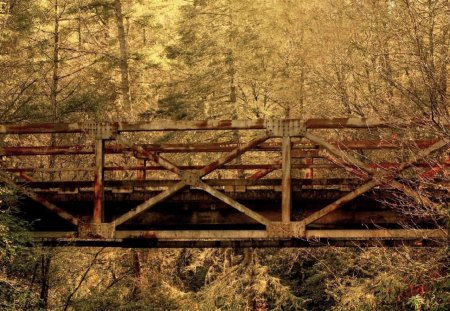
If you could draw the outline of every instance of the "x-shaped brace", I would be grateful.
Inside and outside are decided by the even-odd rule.
[[[269,135],[260,135],[246,144],[242,145],[218,158],[217,160],[205,166],[201,169],[193,171],[184,171],[180,169],[174,164],[158,155],[152,152],[146,150],[140,146],[133,143],[121,136],[117,137],[118,142],[127,146],[140,155],[146,157],[153,162],[162,166],[168,170],[178,175],[181,179],[179,182],[139,205],[132,210],[120,216],[113,221],[113,225],[116,227],[177,193],[188,186],[200,188],[222,201],[233,207],[258,222],[267,226],[271,221],[250,209],[203,182],[202,178],[236,158],[252,148],[260,144],[268,139]]]
[[[425,149],[412,156],[406,161],[398,166],[394,171],[383,173],[378,172],[367,164],[347,153],[340,150],[320,137],[310,133],[306,133],[305,137],[316,143],[330,153],[330,157],[336,157],[353,173],[355,173],[354,167],[356,166],[368,175],[366,183],[318,211],[305,218],[300,222],[305,226],[310,224],[339,208],[348,202],[354,199],[377,186],[384,184],[388,184],[411,197],[416,201],[421,204],[431,207],[441,213],[448,213],[441,206],[422,196],[413,189],[408,186],[394,180],[396,176],[422,159],[428,156],[432,153],[443,149],[449,146],[450,142],[444,139],[437,142]]]

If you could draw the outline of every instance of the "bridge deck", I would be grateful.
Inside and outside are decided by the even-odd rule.
[[[417,121],[405,123],[350,118],[344,119],[217,121],[159,121],[135,124],[118,123],[0,125],[0,134],[4,143],[1,149],[0,183],[24,195],[20,198],[20,216],[32,222],[34,238],[48,245],[93,245],[148,247],[228,247],[232,246],[285,247],[332,245],[344,246],[367,245],[439,245],[448,241],[449,173],[449,141],[436,133],[429,125]],[[237,130],[241,143],[229,141],[205,142],[235,137]],[[169,139],[177,143],[152,143]],[[44,146],[43,141],[59,143]]]

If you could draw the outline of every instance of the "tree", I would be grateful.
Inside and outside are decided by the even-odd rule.
[[[122,5],[121,0],[114,0],[114,10],[116,18],[118,38],[120,48],[120,52],[119,65],[121,73],[121,84],[122,96],[124,103],[125,109],[130,110],[132,109],[131,102],[130,84],[129,80],[128,51],[128,47],[126,35],[124,25],[124,18],[122,10]]]

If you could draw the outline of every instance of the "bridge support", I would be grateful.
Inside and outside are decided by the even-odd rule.
[[[94,207],[92,221],[95,224],[99,224],[104,222],[104,162],[105,158],[104,154],[105,140],[97,138],[95,141],[95,165],[94,188]]]
[[[148,246],[160,247],[164,245],[192,247],[202,245],[217,247],[237,245],[309,246],[311,241],[334,244],[359,242],[376,243],[379,239],[393,244],[405,241],[420,244],[432,239],[448,243],[448,212],[446,208],[450,200],[447,189],[446,170],[450,163],[449,159],[436,160],[430,157],[433,152],[448,152],[450,141],[446,138],[434,137],[437,132],[426,128],[427,123],[406,122],[402,123],[351,118],[345,119],[210,121],[156,121],[132,124],[127,122],[54,124],[0,125],[0,134],[28,134],[83,133],[90,135],[89,146],[6,146],[0,148],[0,156],[65,155],[94,155],[95,166],[79,167],[75,157],[70,161],[75,167],[44,167],[34,168],[16,167],[22,160],[16,158],[0,167],[0,187],[8,186],[30,198],[23,198],[24,217],[31,220],[46,218],[36,222],[35,237],[79,243],[83,245]],[[245,143],[199,143],[141,144],[136,132],[155,132],[162,133],[187,130],[217,131],[242,130],[252,131],[244,136],[253,138]],[[176,157],[166,157],[166,153],[193,153],[215,152],[221,153],[214,161],[207,163],[200,161],[194,165],[178,165],[175,161]],[[410,202],[421,207],[417,216],[410,217],[395,209],[388,209],[393,194],[401,200],[405,195],[417,202]],[[369,163],[360,150],[369,150],[369,160],[389,160],[384,151],[406,147],[413,154],[402,163],[382,162]],[[365,130],[359,135],[367,140],[349,141],[328,141],[326,129]],[[139,166],[109,166],[105,160],[106,154],[121,154],[125,152],[133,155]],[[71,176],[62,172],[94,172],[94,180],[45,180],[47,174],[61,173],[61,178]],[[211,172],[236,169],[254,173],[245,179],[216,179]],[[137,171],[136,180],[105,180],[104,171]],[[391,129],[383,134],[382,128],[412,128],[403,139],[391,139]],[[236,158],[248,152],[276,152],[261,157],[243,156],[244,163],[232,163]],[[416,132],[434,136],[425,140],[411,140],[408,134]],[[36,208],[32,199],[62,218],[57,218]],[[171,172],[178,177],[155,174],[145,176],[147,170]],[[368,140],[375,133],[365,133],[370,128],[379,130],[379,140]],[[17,182],[8,173],[18,173],[26,182]],[[79,202],[91,202],[89,209],[79,208]],[[301,172],[303,179],[293,181],[291,175]],[[263,178],[273,171],[278,171],[275,179]],[[411,177],[423,168],[427,169],[419,178]],[[256,163],[260,159],[269,160],[275,158],[276,162]],[[402,224],[420,229],[403,229]],[[105,209],[105,200],[111,203],[111,208]],[[20,139],[13,138],[11,142],[22,143]],[[64,210],[52,203],[63,204]],[[56,231],[62,228],[70,231]]]
[[[147,160],[145,159],[139,159],[139,163],[142,168],[143,166],[143,170],[139,170],[137,173],[137,180],[146,180],[146,171],[145,169],[147,165]]]
[[[291,136],[284,136],[282,142],[282,223],[290,223],[291,219],[291,210],[292,200],[291,195],[292,191],[291,186]]]

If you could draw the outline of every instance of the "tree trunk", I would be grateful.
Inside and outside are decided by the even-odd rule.
[[[235,65],[233,46],[233,30],[234,26],[233,19],[233,13],[231,0],[227,2],[229,15],[228,24],[228,40],[229,48],[227,52],[227,60],[229,80],[229,100],[232,105],[233,103],[232,119],[234,120],[238,119],[238,107],[236,90],[235,77],[236,70]],[[232,141],[239,145],[241,140],[239,133],[236,129],[233,133]],[[245,178],[245,174],[243,170],[237,170],[238,176],[241,179]],[[239,156],[235,160],[236,164],[241,164],[243,159]]]
[[[39,299],[38,308],[40,310],[47,310],[48,308],[48,304],[49,282],[49,272],[51,260],[51,256],[48,254],[42,254],[41,257],[41,287]]]
[[[53,44],[52,67],[53,67],[51,80],[50,87],[50,102],[52,109],[52,122],[59,122],[59,114],[58,99],[57,99],[59,88],[59,81],[60,43],[59,23],[60,19],[59,12],[59,0],[54,0],[54,21]],[[49,168],[55,168],[55,157],[50,155],[49,162]],[[50,144],[52,146],[56,146],[57,142],[56,134],[52,134]],[[50,175],[50,180],[54,180],[54,174],[53,171]]]
[[[140,299],[140,296],[142,292],[141,275],[142,275],[141,270],[141,262],[140,253],[135,249],[131,249],[131,252],[133,264],[133,270],[134,284],[133,289],[131,295],[132,300],[136,301]]]
[[[131,98],[129,77],[128,54],[128,50],[125,30],[124,25],[124,19],[122,11],[122,5],[121,0],[114,0],[114,9],[116,18],[118,33],[118,37],[120,49],[120,55],[119,64],[121,75],[121,89],[124,107],[127,111],[131,111]]]
[[[36,279],[36,277],[39,265],[39,261],[36,260],[33,271],[32,277],[29,285],[28,290],[23,308],[24,311],[30,310],[30,301],[31,295],[33,291],[33,287],[35,283]]]

